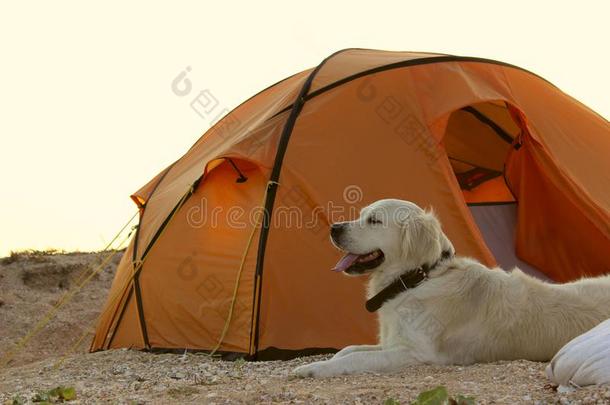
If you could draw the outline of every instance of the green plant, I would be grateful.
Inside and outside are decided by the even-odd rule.
[[[74,387],[64,387],[60,386],[47,391],[41,391],[36,394],[32,399],[33,402],[44,404],[44,405],[49,404],[60,403],[66,401],[70,401],[76,399],[76,393]]]
[[[25,400],[22,396],[16,395],[17,396],[13,397],[12,401],[6,403],[13,405],[24,405],[26,401]]]
[[[417,398],[411,405],[475,405],[475,399],[472,397],[468,397],[461,395],[457,395],[454,397],[450,397],[445,386],[439,386],[431,390],[420,393]]]
[[[476,403],[474,397],[470,397],[459,395],[457,395],[454,401],[455,401],[456,404],[461,405],[475,405]]]
[[[239,358],[234,361],[235,368],[238,370],[241,370],[245,364],[246,362],[244,358],[242,357]]]

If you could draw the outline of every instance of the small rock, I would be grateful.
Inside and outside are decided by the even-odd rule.
[[[182,379],[186,378],[186,374],[182,372],[177,372],[170,374],[170,378],[175,379]]]
[[[113,375],[117,375],[124,374],[125,372],[125,368],[120,366],[114,366],[113,368],[112,366],[111,372]]]
[[[561,385],[557,387],[557,392],[560,393],[569,393],[574,391],[576,390],[572,387],[563,385]]]

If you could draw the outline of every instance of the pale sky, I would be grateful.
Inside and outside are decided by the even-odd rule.
[[[69,250],[100,250],[136,209],[128,196],[178,157],[182,156],[210,125],[190,108],[187,100],[171,92],[171,81],[188,65],[194,90],[209,89],[228,110],[255,93],[282,78],[315,65],[332,52],[347,47],[424,51],[490,58],[518,65],[542,76],[605,117],[610,118],[609,5],[608,1],[461,1],[335,2],[325,1],[230,2],[115,2],[3,2],[0,6],[0,257],[12,250],[31,248],[59,248]]]

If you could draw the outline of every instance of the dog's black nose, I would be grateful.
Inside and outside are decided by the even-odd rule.
[[[342,233],[344,229],[343,223],[335,223],[331,225],[331,237],[336,240]]]

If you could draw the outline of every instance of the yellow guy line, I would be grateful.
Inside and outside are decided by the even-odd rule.
[[[247,256],[257,230],[261,224],[260,221],[260,217],[264,218],[264,213],[257,218],[257,221],[250,234],[244,251],[241,260],[236,279],[228,315],[225,322],[222,332],[216,345],[208,355],[213,356],[218,351],[224,340],[228,331],[232,318],[242,274]],[[273,181],[269,181],[266,186],[260,207],[264,207],[270,186],[274,184],[279,186],[279,183]]]
[[[99,271],[105,267],[118,252],[117,249],[110,254],[95,268],[91,272],[87,277],[87,271],[84,271],[79,277],[74,287],[67,291],[53,307],[45,315],[16,345],[13,349],[6,352],[3,357],[0,366],[6,366],[14,357],[18,353],[24,348],[26,344],[42,330],[53,318],[62,307],[73,298],[75,294],[91,280]],[[128,226],[138,213],[137,211],[104,249],[106,252],[118,237]],[[124,241],[121,242],[121,246],[130,236],[128,234]]]

